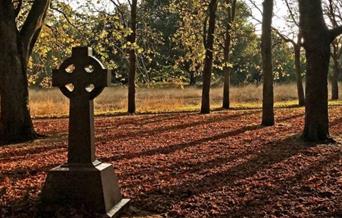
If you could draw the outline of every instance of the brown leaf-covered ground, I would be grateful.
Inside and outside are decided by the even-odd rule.
[[[277,124],[273,127],[260,127],[260,110],[244,110],[216,111],[209,115],[202,115],[195,113],[175,113],[148,115],[101,117],[96,118],[97,155],[100,160],[113,163],[120,181],[121,189],[124,196],[132,199],[131,207],[126,216],[197,217],[342,217],[342,107],[332,107],[330,111],[331,133],[339,143],[315,146],[301,142],[298,137],[303,125],[303,108],[276,109],[276,118]],[[50,137],[30,143],[0,147],[0,195],[1,217],[32,217],[36,214],[40,191],[44,182],[47,170],[66,161],[67,129],[68,123],[67,119],[40,119],[35,121],[37,131]],[[60,217],[77,217],[78,211],[64,209],[57,215]]]

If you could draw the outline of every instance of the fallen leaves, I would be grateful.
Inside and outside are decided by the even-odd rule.
[[[96,117],[96,134],[97,156],[101,161],[113,163],[120,182],[123,195],[132,199],[132,210],[127,212],[126,216],[147,216],[148,214],[159,217],[279,217],[283,216],[296,217],[340,217],[342,210],[342,144],[310,146],[298,140],[298,133],[302,132],[303,120],[303,109],[277,109],[275,127],[260,127],[260,110],[216,112],[205,116],[194,113],[165,114],[109,117]],[[38,140],[32,143],[0,147],[0,196],[1,214],[5,217],[31,217],[36,214],[39,194],[45,179],[47,170],[66,161],[67,119],[34,120],[39,132],[50,135],[47,139]],[[340,143],[342,140],[341,107],[332,107],[331,112],[331,133]],[[86,212],[69,208],[58,212],[66,216],[75,216]]]

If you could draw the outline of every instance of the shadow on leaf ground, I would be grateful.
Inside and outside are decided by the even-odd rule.
[[[342,191],[337,180],[342,176],[341,149],[327,146],[311,147],[299,141],[294,133],[302,131],[299,122],[303,115],[302,111],[293,111],[279,114],[276,121],[282,125],[267,128],[257,125],[260,111],[244,111],[243,113],[219,112],[205,116],[192,113],[184,114],[165,114],[161,116],[138,117],[102,118],[96,125],[100,126],[99,133],[110,129],[111,123],[118,122],[126,130],[125,125],[140,124],[136,132],[122,133],[115,129],[108,133],[99,136],[99,150],[103,152],[101,160],[113,162],[117,170],[124,195],[133,199],[132,206],[139,209],[131,212],[138,216],[141,210],[142,214],[158,214],[171,217],[238,217],[255,215],[261,217],[268,215],[278,216],[289,216],[297,214],[337,217],[342,212],[340,207]],[[36,212],[39,191],[47,170],[64,162],[66,149],[66,136],[60,128],[55,138],[40,140],[32,144],[12,146],[0,149],[0,166],[11,162],[11,170],[2,171],[0,176],[0,202],[6,206],[0,210],[7,217],[33,217]],[[208,126],[222,129],[218,133],[214,131],[191,139],[175,138],[173,142],[158,147],[158,143],[142,151],[133,147],[135,142],[129,143],[131,139],[143,141],[148,140],[159,140],[158,134],[166,133],[172,136],[195,130],[191,127],[200,128]],[[341,133],[341,118],[334,118],[331,125],[335,132]],[[316,188],[310,184],[315,178],[322,183],[322,187]],[[72,209],[61,210],[61,214],[78,214]],[[24,194],[13,199],[8,196],[11,192]],[[1,185],[6,180],[11,187],[7,189]],[[227,122],[241,122],[232,127]],[[297,199],[299,195],[304,195],[302,200]],[[121,147],[128,150],[118,151]],[[249,145],[249,141],[258,141]],[[304,209],[300,209],[300,204],[304,205]],[[196,159],[196,151],[200,155]],[[329,189],[336,188],[335,192]],[[318,203],[313,201],[316,197]],[[290,205],[292,200],[295,205]],[[85,217],[91,215],[85,213]]]

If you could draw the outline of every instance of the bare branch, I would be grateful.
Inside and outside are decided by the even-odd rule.
[[[257,6],[257,4],[252,0],[248,0],[253,6],[253,7],[259,11],[262,16],[263,12],[261,8]]]
[[[294,45],[298,44],[292,39],[287,36],[279,31],[279,30],[272,26],[272,28],[271,26],[273,32],[275,33],[286,42],[290,43]],[[259,23],[260,23],[261,25],[262,21],[258,19],[253,16],[251,16],[252,18],[253,19]]]
[[[291,7],[290,6],[289,2],[287,1],[289,0],[285,0],[285,3],[287,7],[290,14],[290,16],[293,21],[295,25],[299,27],[299,23],[298,23],[294,14]]]
[[[62,15],[69,24],[76,29],[78,28],[71,22],[69,18],[64,11],[63,11],[58,8],[53,7],[51,3],[50,8],[50,9],[55,11],[61,14],[62,14]]]
[[[294,41],[294,40],[283,34],[277,29],[273,27],[272,28],[273,32],[277,34],[281,39],[284,39],[282,40],[288,43],[290,43],[294,45],[298,44]]]
[[[114,4],[115,8],[120,15],[122,24],[126,27],[128,26],[127,22],[125,18],[125,13],[122,11],[121,6],[122,8],[122,3],[118,0],[109,0],[113,3],[111,4]],[[132,7],[132,5],[130,2],[130,7]]]

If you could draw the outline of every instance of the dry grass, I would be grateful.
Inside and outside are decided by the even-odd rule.
[[[201,97],[201,88],[137,88],[137,109],[139,113],[154,112],[189,111],[199,110]],[[69,104],[67,99],[56,89],[48,90],[30,90],[30,106],[33,117],[49,117],[64,116],[68,114],[68,110]],[[96,114],[110,114],[120,112],[126,112],[127,104],[127,89],[124,87],[112,87],[107,89],[95,100]],[[242,87],[235,87],[231,89],[231,95],[232,107],[237,108],[243,108],[260,107],[262,98],[262,86],[249,85]],[[296,105],[297,100],[296,88],[294,84],[289,84],[285,85],[275,85],[275,96],[276,106],[289,106]],[[222,87],[211,89],[211,99],[213,108],[220,108],[222,99]],[[332,102],[332,104],[340,104],[342,101]]]

